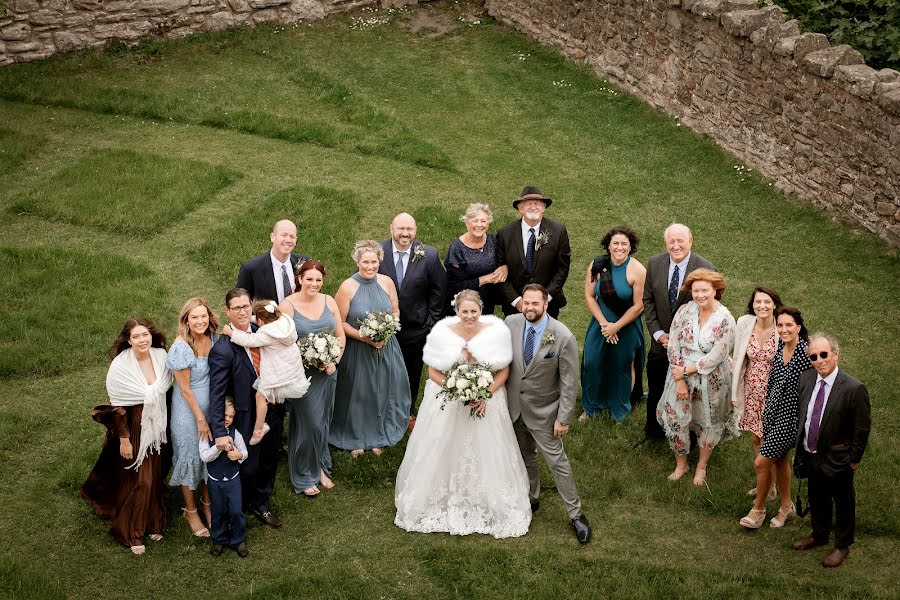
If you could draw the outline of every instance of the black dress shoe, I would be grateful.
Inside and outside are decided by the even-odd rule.
[[[282,521],[274,515],[268,510],[256,510],[252,512],[256,518],[261,522],[273,528],[280,528],[282,525]]]
[[[210,549],[209,553],[213,556],[219,557],[224,551],[224,545],[216,543],[213,543]]]
[[[532,500],[530,504],[532,514],[536,513],[539,509],[540,508],[540,504],[539,500]]]
[[[582,514],[571,521],[574,530],[579,543],[584,544],[588,542],[591,536],[591,527],[586,517]]]
[[[249,550],[245,542],[243,541],[232,547],[240,558],[246,558],[249,554]]]

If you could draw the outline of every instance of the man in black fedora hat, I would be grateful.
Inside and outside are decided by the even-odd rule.
[[[538,187],[526,186],[512,205],[521,214],[522,218],[500,229],[497,235],[497,262],[508,266],[508,275],[506,281],[499,285],[503,300],[503,313],[508,316],[522,311],[522,289],[529,283],[542,284],[551,297],[547,312],[554,318],[558,317],[561,308],[567,304],[563,288],[569,273],[571,256],[568,234],[565,225],[544,217],[544,210],[552,204],[552,199],[544,197]]]

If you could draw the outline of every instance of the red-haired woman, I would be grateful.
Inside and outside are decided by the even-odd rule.
[[[668,350],[670,366],[662,397],[657,407],[657,420],[663,428],[676,458],[676,468],[668,477],[673,481],[682,477],[688,470],[688,454],[690,450],[690,432],[694,431],[698,437],[699,457],[693,483],[699,486],[705,482],[707,465],[713,449],[719,442],[737,436],[739,413],[731,403],[731,387],[732,371],[730,355],[735,335],[735,319],[720,301],[727,282],[719,272],[703,268],[691,272],[684,280],[682,290],[691,292],[692,300],[678,309],[672,321]]]
[[[80,496],[88,502],[99,517],[109,520],[111,536],[136,554],[145,553],[144,536],[159,541],[165,529],[168,488],[164,480],[171,462],[166,437],[167,406],[166,395],[172,383],[171,373],[166,367],[166,342],[164,334],[144,317],[127,320],[110,349],[111,364],[107,374],[106,385],[110,403],[94,407],[91,417],[108,429],[102,451],[80,492]]]

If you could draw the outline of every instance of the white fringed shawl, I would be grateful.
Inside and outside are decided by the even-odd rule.
[[[149,352],[156,377],[155,384],[148,384],[142,372],[132,349],[126,349],[114,358],[107,374],[106,385],[111,404],[122,407],[143,405],[140,444],[135,456],[135,462],[126,468],[138,469],[148,452],[159,451],[162,444],[166,442],[167,411],[166,406],[166,393],[172,384],[172,375],[165,365],[167,353],[164,349],[152,347]]]
[[[511,334],[503,321],[493,315],[482,315],[479,320],[488,326],[467,342],[452,330],[451,326],[460,323],[459,317],[448,317],[435,324],[427,338],[423,353],[423,360],[427,365],[445,373],[460,361],[463,348],[467,349],[477,361],[490,365],[492,370],[496,372],[509,365],[512,360]]]

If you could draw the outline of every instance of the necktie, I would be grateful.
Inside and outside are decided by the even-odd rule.
[[[261,356],[260,350],[257,346],[250,349],[252,363],[257,376],[259,376],[260,372]]]
[[[282,265],[281,270],[282,279],[283,287],[283,296],[278,301],[282,301],[285,297],[290,295],[293,291],[293,286],[288,276],[287,271],[285,265]]]
[[[529,229],[530,236],[529,236],[525,260],[526,260],[526,272],[530,275],[534,272],[534,264],[535,242],[536,240],[534,227]]]
[[[403,260],[407,253],[405,252],[398,252],[398,256],[395,267],[397,279],[398,289],[402,286],[402,282],[404,278],[405,274],[404,269]]]
[[[817,443],[819,434],[821,418],[825,401],[825,390],[826,382],[822,380],[814,405],[810,423],[808,430],[807,443],[807,447],[811,453],[817,453]]]
[[[676,264],[674,268],[673,273],[668,290],[668,297],[670,308],[670,310],[674,311],[678,296],[679,278],[679,266]]]
[[[529,326],[528,331],[525,342],[524,349],[524,360],[526,365],[529,365],[533,358],[534,352],[535,331],[534,327]]]

